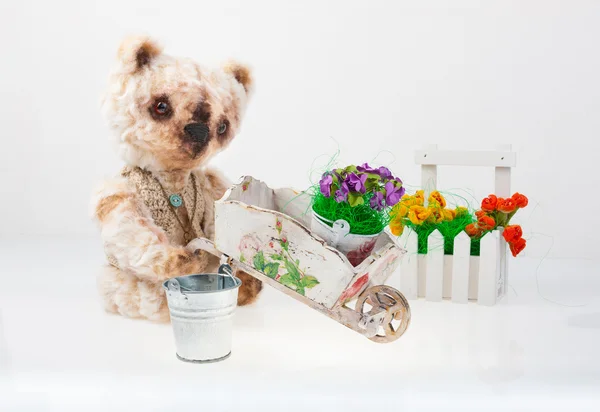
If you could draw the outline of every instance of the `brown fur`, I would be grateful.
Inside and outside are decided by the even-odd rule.
[[[120,205],[130,196],[124,193],[118,193],[101,199],[96,207],[96,216],[99,221],[103,222],[107,216]]]
[[[247,273],[241,271],[237,271],[236,276],[242,281],[242,285],[239,290],[238,297],[238,305],[247,305],[253,303],[262,289],[262,282],[261,282]]]
[[[224,69],[229,72],[234,76],[237,81],[243,85],[246,91],[249,91],[250,87],[252,83],[252,79],[250,71],[246,67],[233,62],[230,62]]]

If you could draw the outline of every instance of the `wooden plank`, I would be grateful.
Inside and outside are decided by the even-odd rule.
[[[463,231],[455,237],[454,244],[454,248],[452,272],[452,301],[456,303],[468,303],[469,277],[470,249],[471,240],[468,235]]]
[[[495,167],[495,192],[497,196],[505,198],[511,196],[511,169],[507,167]],[[499,245],[500,270],[499,275],[499,284],[498,297],[505,296],[508,285],[508,262],[506,258],[507,256],[507,246],[506,242],[501,241]],[[511,151],[513,147],[509,144],[496,146],[498,150]]]
[[[441,165],[464,166],[502,167],[507,168],[516,166],[516,155],[514,152],[496,151],[458,151],[436,150],[417,150],[415,153],[415,163],[419,165],[433,167]]]
[[[468,299],[472,301],[477,301],[478,293],[479,268],[480,257],[478,256],[470,256],[469,273],[469,280],[468,295]]]
[[[453,275],[452,271],[453,261],[453,255],[444,255],[443,260],[444,260],[443,269],[443,299],[451,299],[452,293],[452,283]]]
[[[437,166],[433,165],[422,165],[421,170],[421,187],[425,193],[424,199],[425,197],[424,205],[427,206],[428,202],[429,194],[437,188]],[[431,152],[437,151],[437,145],[434,144],[430,145],[425,145],[424,150]]]
[[[400,247],[405,249],[407,252],[402,260],[400,264],[400,292],[408,299],[417,299],[418,295],[418,253],[417,234],[411,228],[405,228],[397,243]]]
[[[425,298],[426,294],[426,281],[427,259],[427,254],[419,254],[418,257],[418,298]]]
[[[500,241],[498,247],[499,265],[498,288],[498,292],[497,294],[498,300],[507,294],[508,284],[508,246],[506,242],[502,237],[502,234],[504,229],[500,227],[499,231],[500,235]]]
[[[499,243],[499,231],[494,230],[485,235],[481,240],[481,246],[478,291],[478,304],[488,306],[492,306],[496,304],[499,255],[498,245]]]
[[[426,275],[426,300],[431,301],[442,301],[443,293],[443,270],[444,244],[443,237],[439,231],[436,230],[429,235],[428,242],[427,264]]]

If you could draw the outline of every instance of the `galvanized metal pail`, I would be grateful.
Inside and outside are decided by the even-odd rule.
[[[357,266],[365,260],[372,252],[378,239],[382,232],[371,235],[359,235],[350,233],[350,226],[348,222],[341,219],[334,221],[329,220],[312,211],[311,230],[326,241],[328,245],[337,249],[345,255],[353,266]]]
[[[197,274],[172,278],[163,284],[167,297],[175,340],[177,356],[180,360],[199,363],[220,361],[230,356],[231,352],[232,330],[232,318],[237,305],[238,289],[241,284],[241,280],[233,276],[231,268],[227,265],[221,265],[217,274]]]

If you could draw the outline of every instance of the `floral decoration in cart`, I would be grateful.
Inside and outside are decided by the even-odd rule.
[[[273,238],[265,245],[259,241],[255,234],[250,234],[243,237],[239,245],[240,255],[239,262],[251,264],[257,270],[302,295],[305,295],[306,289],[310,289],[319,284],[318,279],[314,276],[306,274],[304,269],[301,268],[301,263],[299,259],[293,259],[289,250],[289,241],[285,235],[281,235],[282,231],[282,220],[276,219],[276,229],[281,238]]]

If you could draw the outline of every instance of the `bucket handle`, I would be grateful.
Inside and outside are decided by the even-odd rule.
[[[233,279],[235,282],[235,278],[233,274],[233,270],[231,266],[227,264],[221,264],[217,272],[219,274],[226,275]]]
[[[181,294],[181,288],[180,284],[177,279],[173,278],[171,279],[169,279],[167,283],[167,287],[169,291]]]

